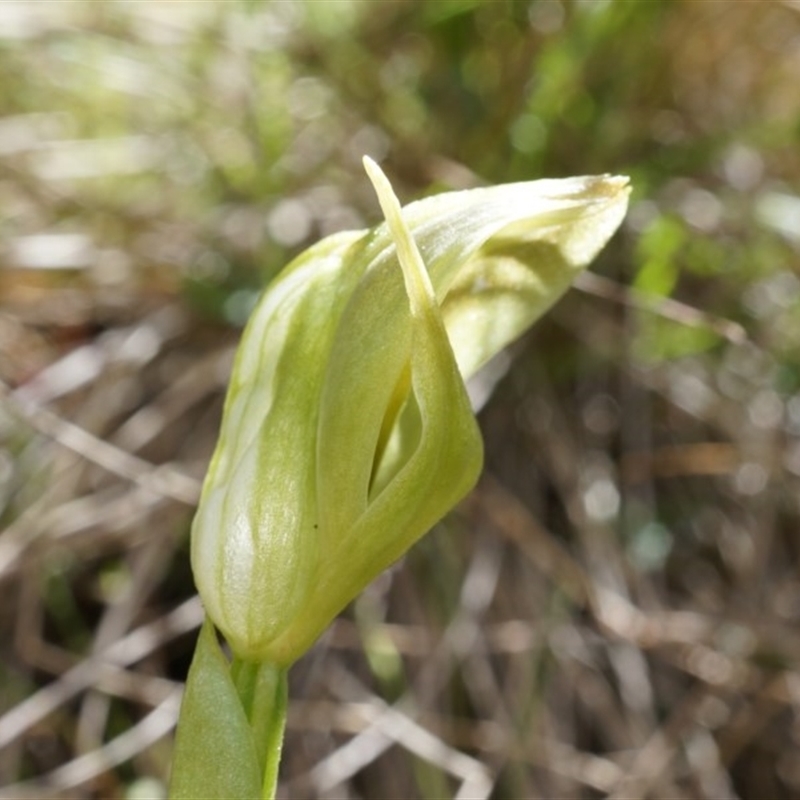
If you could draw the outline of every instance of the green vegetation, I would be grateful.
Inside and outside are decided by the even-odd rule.
[[[377,223],[374,195],[359,165],[364,152],[380,160],[402,200],[485,184],[598,173],[630,174],[634,190],[627,222],[594,266],[540,324],[471,384],[486,449],[484,474],[473,493],[397,566],[377,579],[293,671],[280,796],[299,797],[796,797],[800,791],[795,742],[800,608],[797,489],[800,476],[800,99],[796,78],[800,12],[795,3],[432,0],[428,2],[0,2],[0,579],[6,601],[0,614],[0,797],[157,797],[165,791],[180,690],[201,621],[188,565],[188,529],[216,434],[234,346],[262,288],[298,253],[331,232]]]

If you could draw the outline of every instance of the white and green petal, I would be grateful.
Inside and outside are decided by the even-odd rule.
[[[627,180],[608,176],[522,183],[438,195],[411,204],[401,210],[383,173],[372,163],[366,165],[388,221],[371,230],[338,234],[317,244],[289,265],[265,292],[244,331],[232,374],[218,445],[209,469],[192,534],[192,561],[197,584],[209,615],[238,656],[288,664],[301,655],[330,621],[374,576],[399,557],[470,489],[481,467],[481,439],[464,390],[464,379],[528,328],[567,289],[575,275],[591,261],[619,225],[627,205]]]

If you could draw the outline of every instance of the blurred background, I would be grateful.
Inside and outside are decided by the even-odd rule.
[[[434,192],[492,183],[605,172],[631,175],[635,192],[625,226],[574,290],[495,366],[496,389],[479,414],[488,452],[483,479],[468,499],[353,605],[293,671],[281,798],[799,798],[800,779],[800,3],[649,0],[434,0],[287,2],[4,2],[0,4],[0,791],[1,797],[163,798],[180,691],[201,617],[188,566],[188,527],[217,429],[233,349],[260,290],[294,255],[327,233],[377,222],[377,204],[359,163],[364,152],[381,161],[404,202]]]

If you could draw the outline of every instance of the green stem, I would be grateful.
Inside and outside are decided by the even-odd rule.
[[[274,800],[276,791],[288,702],[288,669],[268,662],[252,662],[234,658],[231,667],[231,676],[238,692],[252,731],[263,777],[262,790],[262,800]]]

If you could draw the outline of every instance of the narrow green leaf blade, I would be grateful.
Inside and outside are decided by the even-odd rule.
[[[238,694],[231,678],[229,665],[218,644],[213,626],[207,619],[201,630],[188,677],[177,729],[170,789],[170,800],[251,800],[261,797],[262,778],[252,733]]]

